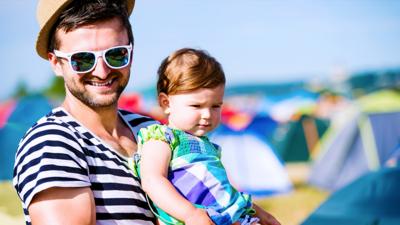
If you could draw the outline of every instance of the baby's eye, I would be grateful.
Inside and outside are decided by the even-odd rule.
[[[216,108],[221,108],[221,105],[214,105],[211,107]]]
[[[197,104],[193,104],[191,105],[190,106],[190,107],[197,108],[199,108],[201,106]]]

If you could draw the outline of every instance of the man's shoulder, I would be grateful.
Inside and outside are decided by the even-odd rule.
[[[47,114],[42,117],[39,119],[38,119],[36,123],[32,125],[31,130],[34,129],[38,129],[39,127],[48,126],[60,126],[65,127],[69,126],[70,123],[73,123],[73,120],[69,119],[69,116],[63,110],[59,108],[55,108]]]
[[[62,110],[57,107],[50,112],[46,115],[37,120],[26,132],[25,135],[21,139],[20,148],[24,142],[30,142],[34,140],[39,141],[39,140],[44,141],[50,138],[54,138],[56,139],[60,136],[68,137],[71,140],[74,133],[73,127],[75,122]]]
[[[125,110],[121,109],[119,111],[124,119],[124,120],[128,122],[131,127],[146,127],[153,124],[158,124],[159,122],[149,116],[135,113]]]

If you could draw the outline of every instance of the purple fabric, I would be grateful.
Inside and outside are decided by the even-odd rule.
[[[177,170],[169,173],[169,179],[173,185],[177,188],[178,192],[187,198],[191,202],[195,204],[199,204],[205,206],[209,205],[216,202],[216,200],[212,194],[207,187],[203,183],[190,173],[182,169]]]

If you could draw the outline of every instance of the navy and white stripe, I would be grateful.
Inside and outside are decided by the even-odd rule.
[[[16,155],[13,183],[21,199],[27,224],[31,224],[27,208],[36,194],[43,190],[53,187],[91,187],[95,199],[97,224],[153,224],[154,217],[149,208],[139,182],[130,169],[126,158],[114,151],[66,112],[63,108],[59,107],[38,121],[25,135],[20,142]],[[119,113],[126,123],[132,130],[133,134],[137,134],[138,130],[156,122],[150,118],[120,110]]]

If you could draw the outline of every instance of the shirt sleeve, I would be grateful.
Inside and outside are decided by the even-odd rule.
[[[20,142],[16,157],[14,168],[14,177],[13,182],[19,196],[27,208],[35,195],[44,190],[54,187],[83,187],[90,186],[88,167],[84,150],[80,145],[78,140],[71,130],[59,124],[53,123],[45,123],[30,130]]]

